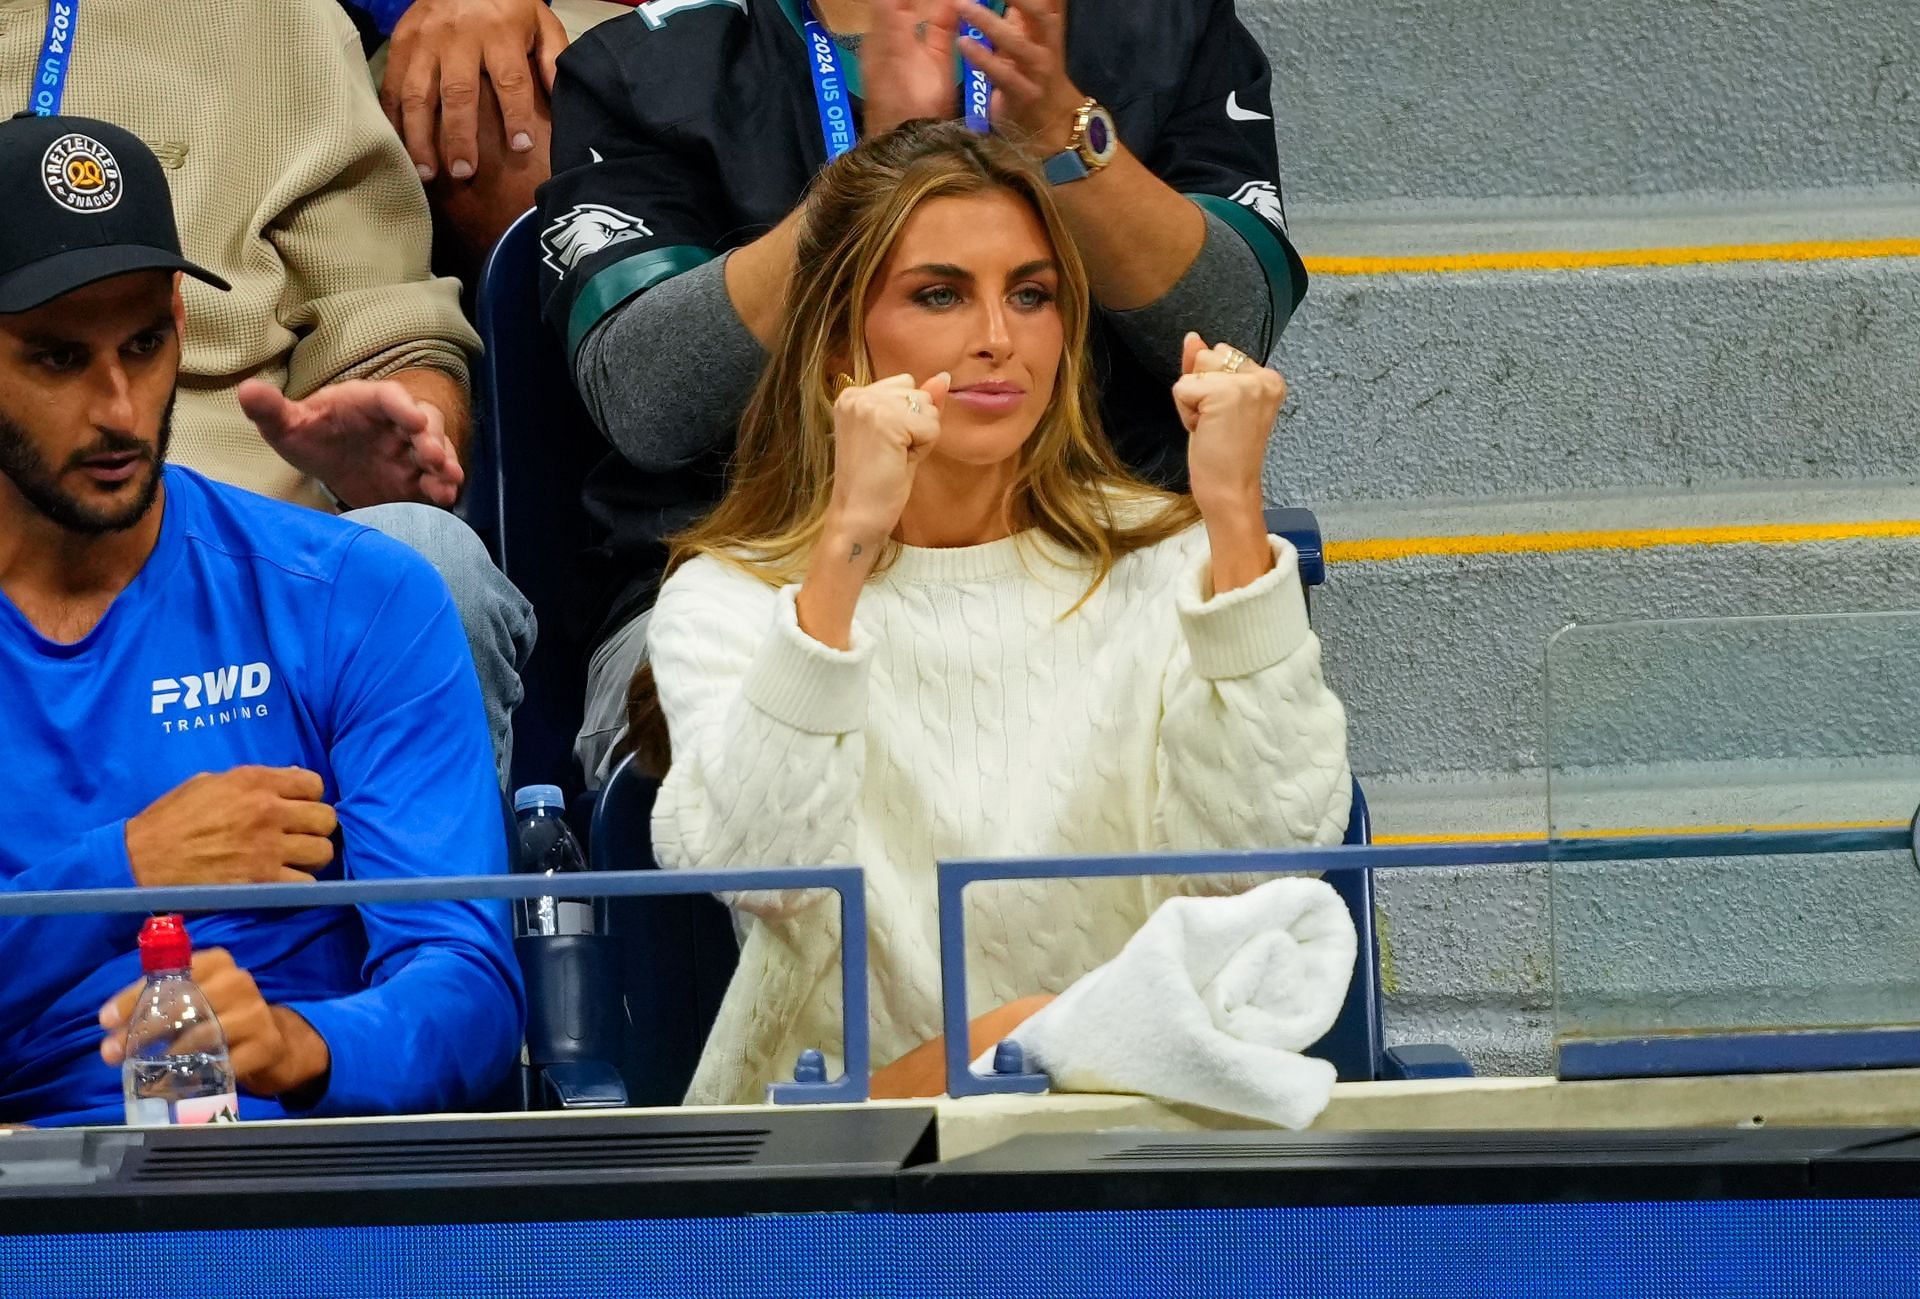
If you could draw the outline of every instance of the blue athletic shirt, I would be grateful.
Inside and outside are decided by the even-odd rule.
[[[248,764],[315,770],[340,818],[336,858],[320,879],[505,873],[507,852],[502,805],[475,669],[447,588],[423,556],[359,525],[213,483],[182,467],[166,466],[160,537],[146,564],[85,638],[68,646],[47,640],[0,594],[0,696],[7,724],[7,810],[0,833],[0,890],[131,887],[125,821],[194,775]],[[524,1002],[505,903],[439,902],[400,905],[222,912],[187,917],[196,950],[224,946],[270,1002],[297,1010],[329,1044],[331,1079],[311,1115],[381,1114],[471,1108],[501,1081],[522,1041]],[[0,917],[0,1123],[119,1123],[124,1115],[119,1070],[100,1061],[99,1009],[140,975],[136,944],[140,916]],[[274,1100],[242,1095],[244,1120],[293,1114]]]

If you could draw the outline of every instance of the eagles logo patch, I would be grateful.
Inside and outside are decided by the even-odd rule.
[[[1277,229],[1284,231],[1286,227],[1280,196],[1275,186],[1268,181],[1250,181],[1240,187],[1231,197],[1233,201],[1250,209]]]
[[[648,236],[652,233],[644,222],[633,216],[599,204],[582,204],[576,206],[551,223],[542,233],[543,260],[550,269],[563,276],[583,259],[614,244]]]
[[[103,144],[83,134],[73,133],[61,137],[52,143],[43,158],[42,175],[44,186],[54,200],[72,211],[94,213],[109,210],[119,202],[122,191],[122,177],[117,161]]]

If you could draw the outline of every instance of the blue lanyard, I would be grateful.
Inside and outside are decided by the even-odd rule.
[[[45,117],[59,114],[62,105],[77,18],[78,0],[51,0],[41,56],[36,66],[35,77],[29,108],[36,115]]]
[[[839,66],[838,47],[824,25],[816,19],[808,18],[804,28],[810,53],[810,64],[821,128],[828,161],[833,161],[852,149],[855,142],[851,110],[845,79]]]
[[[968,128],[979,134],[988,134],[992,130],[989,115],[992,86],[985,74],[963,60],[963,107]],[[991,49],[991,44],[982,31],[970,23],[963,23],[961,34]]]
[[[823,24],[809,16],[803,28],[809,50],[811,72],[819,118],[828,161],[836,160],[854,147],[855,139],[847,79],[841,68],[838,45]],[[968,127],[983,135],[991,130],[989,114],[992,85],[984,73],[963,61],[963,104]],[[962,26],[962,34],[987,45],[985,35],[970,23]]]

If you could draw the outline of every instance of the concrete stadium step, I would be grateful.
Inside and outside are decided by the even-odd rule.
[[[1320,507],[1330,573],[1313,606],[1331,680],[1350,710],[1353,764],[1361,779],[1466,772],[1505,776],[1537,772],[1543,762],[1542,676],[1547,642],[1565,625],[1639,618],[1899,609],[1918,605],[1920,480],[1853,485],[1760,485],[1713,494],[1585,494],[1516,501],[1348,503]],[[1669,690],[1663,715],[1675,728],[1694,728],[1704,746],[1722,739],[1711,714],[1712,692]]]
[[[1320,511],[1332,567],[1313,609],[1381,840],[1534,838],[1546,832],[1542,672],[1546,642],[1568,622],[1920,606],[1920,365],[1920,24],[1907,0],[1247,0],[1239,9],[1273,59],[1275,124],[1294,235],[1316,280],[1277,357],[1294,390],[1268,468],[1270,495]],[[1920,877],[1890,853],[1883,860],[1799,859],[1654,864],[1626,872],[1564,943],[1611,992],[1763,1014],[1780,989],[1823,982],[1875,997],[1900,980],[1920,939]],[[1873,665],[1814,680],[1734,719],[1721,682],[1678,675],[1637,691],[1633,656],[1594,663],[1594,700],[1622,699],[1618,732],[1596,731],[1587,761],[1656,733],[1680,762],[1589,787],[1580,814],[1621,828],[1897,819],[1920,774],[1845,768],[1846,756],[1890,751],[1887,731],[1912,722],[1920,645],[1894,644]],[[1379,877],[1389,1041],[1450,1041],[1490,1073],[1538,1072],[1550,1066],[1554,983],[1548,870],[1487,866]],[[1836,755],[1827,777],[1714,766],[1770,723]]]
[[[1541,1073],[1551,1069],[1556,957],[1619,973],[1615,992],[1657,1010],[1676,1005],[1740,1016],[1757,989],[1770,989],[1775,1008],[1804,990],[1844,987],[1835,1014],[1852,1015],[1863,994],[1897,1006],[1913,1002],[1907,945],[1920,939],[1920,922],[1888,914],[1920,909],[1920,884],[1905,853],[1567,866],[1486,866],[1377,872],[1378,918],[1389,1042],[1449,1042],[1489,1074]],[[1910,759],[1821,774],[1805,763],[1666,764],[1619,780],[1598,817],[1622,832],[1904,826],[1912,812],[1920,764]],[[1462,778],[1427,782],[1376,780],[1367,784],[1382,842],[1538,838],[1545,823],[1544,790],[1536,778]],[[1552,923],[1556,904],[1564,915],[1558,940]],[[1551,870],[1565,871],[1556,897]]]
[[[1389,845],[1529,841],[1545,837],[1549,823],[1547,791],[1544,769],[1521,773],[1487,773],[1464,771],[1429,773],[1375,772],[1361,777],[1372,820],[1375,842]]]
[[[1910,855],[1889,853],[1647,862],[1555,883],[1548,867],[1475,867],[1400,874],[1382,883],[1378,900],[1387,1042],[1442,1042],[1457,1047],[1488,1075],[1549,1073],[1556,1022],[1556,959],[1591,981],[1597,971],[1618,979],[1609,996],[1614,1031],[1681,1027],[1731,1027],[1912,1022],[1920,1007],[1911,964],[1920,894]],[[1572,914],[1557,928],[1548,920],[1556,908]]]
[[[1590,773],[1563,773],[1557,783],[1560,809],[1552,815],[1552,832],[1562,838],[1596,834],[1692,833],[1905,826],[1920,803],[1920,758],[1894,756],[1832,763],[1813,760],[1635,764],[1623,758],[1604,791],[1595,791]],[[1544,840],[1550,827],[1548,782],[1544,772],[1510,775],[1458,772],[1435,776],[1378,775],[1363,780],[1378,845],[1465,844]],[[1570,789],[1578,789],[1578,806],[1569,809]],[[1907,743],[1920,749],[1920,736]]]
[[[1289,197],[1307,202],[1400,198],[1667,193],[1920,182],[1920,29],[1910,0],[1528,0],[1247,0],[1239,10],[1272,59],[1277,140]]]
[[[1539,1075],[1551,1072],[1553,1025],[1553,940],[1548,867],[1480,866],[1376,873],[1376,927],[1384,1008],[1384,1035],[1387,1043],[1442,1043],[1460,1049],[1483,1075]]]
[[[1293,388],[1270,454],[1269,489],[1274,498],[1314,506],[1341,500],[1549,493],[1611,487],[1683,488],[1750,479],[1859,479],[1904,474],[1920,457],[1920,272],[1920,187],[1852,195],[1771,195],[1751,201],[1687,200],[1303,208],[1293,230],[1316,276],[1311,294],[1282,339],[1277,360]]]

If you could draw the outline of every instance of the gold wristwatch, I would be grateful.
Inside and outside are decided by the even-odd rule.
[[[1044,172],[1050,184],[1059,185],[1083,179],[1107,166],[1116,155],[1119,144],[1115,123],[1110,113],[1093,98],[1087,98],[1077,111],[1073,129],[1065,149],[1045,161]]]

